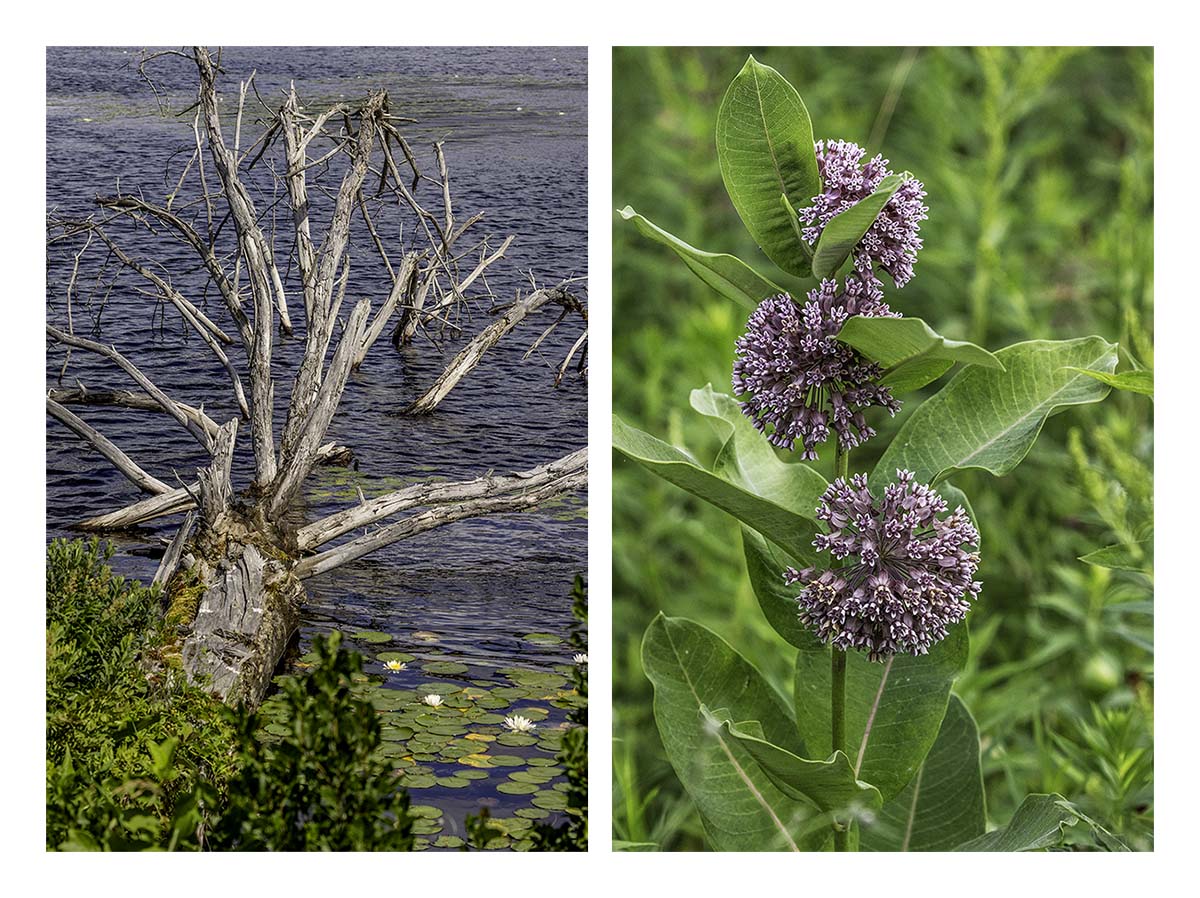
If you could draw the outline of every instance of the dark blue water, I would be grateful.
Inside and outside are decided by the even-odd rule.
[[[459,221],[480,210],[487,214],[479,233],[518,237],[504,260],[489,270],[490,287],[503,298],[528,285],[528,269],[541,285],[586,272],[586,48],[232,48],[222,55],[224,123],[231,134],[239,80],[255,69],[258,92],[269,105],[278,105],[290,80],[310,110],[386,88],[392,113],[420,120],[400,126],[427,173],[435,174],[431,142],[444,139]],[[567,634],[570,578],[586,569],[586,499],[580,495],[534,512],[477,519],[441,528],[309,581],[303,636],[331,628],[395,633],[407,653],[470,664],[476,679],[492,667],[547,668],[570,660],[570,651],[520,640],[531,631]],[[434,344],[424,339],[398,353],[383,338],[351,381],[328,436],[354,449],[360,471],[320,470],[310,480],[298,513],[313,519],[355,502],[359,486],[368,496],[425,478],[458,479],[531,467],[581,447],[586,441],[586,381],[573,375],[554,389],[552,372],[580,331],[579,323],[566,323],[526,361],[524,350],[553,318],[546,312],[508,336],[430,417],[408,418],[396,414],[434,380],[464,340],[491,320],[484,300],[459,321],[466,334]],[[137,74],[135,48],[51,48],[47,55],[47,208],[73,216],[92,215],[94,195],[138,188],[159,204],[172,189],[192,150],[191,112],[178,115],[194,101],[194,72],[183,59],[161,59],[150,68],[161,98]],[[116,345],[167,392],[223,421],[236,414],[225,373],[199,340],[186,334],[173,310],[155,317],[153,300],[136,291],[146,284],[128,273],[108,285],[116,269],[94,245],[82,261],[72,312],[76,331]],[[50,420],[47,445],[48,538],[74,535],[69,524],[136,500],[140,494],[86,444]],[[78,413],[168,484],[192,479],[203,454],[187,434],[163,415],[78,406]],[[111,228],[133,256],[167,273],[173,285],[235,333],[217,298],[209,296],[190,249],[115,221]],[[178,519],[165,519],[136,533],[116,535],[118,571],[148,580]],[[387,292],[386,276],[357,217],[346,308],[362,297],[381,303]],[[48,321],[66,327],[65,290],[77,244],[52,247],[48,261]],[[116,368],[75,350],[63,386],[135,388]],[[283,408],[302,345],[296,340],[276,344],[276,402]],[[394,265],[414,235],[386,220],[380,224]],[[259,209],[267,209],[279,195],[264,164],[252,181]],[[49,348],[46,385],[58,386],[63,350]],[[310,186],[316,233],[332,202]],[[246,113],[243,148],[262,132],[261,114]],[[288,291],[299,335],[303,308],[293,282]],[[249,447],[244,439],[236,481],[245,484]],[[436,188],[425,183],[418,195],[438,210]],[[413,632],[436,633],[437,642],[406,642]],[[177,204],[196,196],[194,175]],[[291,246],[279,243],[275,255],[285,259]],[[335,191],[340,169],[323,182]]]

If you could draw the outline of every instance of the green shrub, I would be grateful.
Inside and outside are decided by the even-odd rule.
[[[212,836],[212,847],[247,850],[412,850],[413,840],[408,794],[400,788],[390,763],[373,757],[382,737],[374,706],[352,697],[351,680],[361,673],[361,656],[341,649],[339,633],[313,640],[318,662],[307,676],[282,678],[283,716],[272,719],[290,732],[278,741],[261,741],[257,735],[266,722],[262,714],[244,714],[239,719],[240,772],[232,784],[228,803]]]
[[[92,542],[56,540],[47,551],[47,846],[51,848],[99,848],[121,850],[160,846],[181,847],[186,840],[175,824],[195,832],[201,824],[202,793],[215,797],[234,770],[235,733],[220,704],[202,692],[186,685],[180,672],[155,657],[165,634],[159,629],[160,593],[114,575],[106,564],[112,549]]]

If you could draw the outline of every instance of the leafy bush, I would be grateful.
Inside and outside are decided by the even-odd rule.
[[[90,542],[56,540],[47,552],[47,846],[125,850],[151,846],[184,847],[186,830],[194,832],[201,824],[202,809],[221,793],[236,764],[234,731],[221,706],[200,691],[187,686],[179,670],[158,656],[165,636],[159,629],[160,593],[114,575],[106,564],[112,549]]]
[[[281,680],[284,714],[277,721],[290,732],[278,741],[257,738],[266,720],[261,714],[242,714],[238,724],[240,771],[231,785],[229,799],[212,839],[212,847],[247,850],[412,850],[413,840],[408,794],[398,784],[392,765],[372,756],[382,740],[375,707],[352,696],[351,680],[361,673],[362,656],[341,649],[339,632],[324,638],[314,638],[317,666],[304,677],[286,677]]]

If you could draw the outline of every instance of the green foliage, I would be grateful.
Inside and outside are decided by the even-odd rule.
[[[626,425],[620,418],[613,415],[613,447],[630,459],[638,462],[660,476],[754,527],[794,555],[801,556],[807,554],[815,524],[792,510],[777,503],[778,496],[757,493],[752,486],[744,486],[742,481],[737,483],[708,470],[682,450]]]
[[[285,679],[281,696],[275,697],[288,731],[280,738],[262,741],[263,716],[229,709],[188,683],[171,658],[170,630],[160,625],[160,593],[114,576],[105,563],[112,551],[96,543],[54,541],[47,550],[47,848],[64,850],[337,849],[409,849],[413,847],[407,793],[399,788],[390,764],[372,757],[381,740],[374,707],[350,696],[350,680],[361,670],[361,658],[340,648],[337,636],[314,641],[318,664],[307,677]]]
[[[759,63],[751,56],[731,83],[718,112],[716,124],[716,147],[721,172],[729,197],[749,232],[768,257],[787,272],[804,277],[811,269],[811,255],[799,236],[795,210],[808,204],[821,187],[813,141],[813,130],[806,107],[794,87],[775,70]]]
[[[944,851],[983,833],[986,825],[978,727],[958,696],[952,694],[936,739],[916,774],[899,794],[886,804],[875,818],[864,822],[862,827],[861,848],[866,851]]]
[[[860,652],[846,653],[845,728],[847,749],[860,776],[877,787],[886,801],[894,797],[915,775],[923,759],[935,741],[947,704],[952,682],[965,664],[968,650],[966,627],[959,625],[922,657],[898,653],[884,662],[873,662]],[[830,649],[810,637],[808,646],[797,653],[795,703],[797,723],[801,734],[817,757],[824,757],[830,750]]]
[[[782,292],[781,288],[760,275],[742,261],[731,255],[711,253],[699,250],[660,228],[639,214],[631,206],[626,206],[619,213],[624,220],[631,221],[642,235],[670,248],[694,274],[719,294],[752,309],[764,298]]]
[[[256,736],[267,720],[256,713],[241,715],[238,726],[241,745],[238,774],[230,785],[229,799],[211,839],[213,847],[234,850],[379,850],[408,851],[414,845],[408,793],[400,787],[392,765],[374,754],[381,742],[380,727],[374,706],[353,696],[352,679],[361,673],[362,656],[341,650],[339,632],[330,635],[313,639],[316,665],[306,676],[282,678],[281,685],[286,713],[276,722],[289,734],[279,741],[261,740]]]
[[[566,814],[568,818],[564,825],[556,826],[540,823],[535,825],[533,835],[534,850],[561,851],[586,851],[588,834],[588,719],[587,715],[588,671],[587,664],[576,664],[573,674],[575,688],[583,700],[570,711],[568,718],[571,726],[562,738],[562,747],[556,758],[566,771],[568,785]],[[572,610],[575,622],[572,628],[570,643],[579,653],[587,654],[587,587],[582,575],[576,575],[572,591]]]
[[[93,542],[55,540],[47,549],[47,844],[48,848],[132,850],[154,847],[182,848],[196,845],[196,833],[234,768],[235,739],[218,703],[183,683],[181,674],[162,653],[165,636],[159,629],[160,593],[114,575],[106,564],[112,549]]]
[[[894,194],[911,176],[907,173],[886,176],[875,191],[854,205],[835,216],[827,223],[820,236],[812,260],[812,272],[815,277],[822,279],[833,277],[848,259],[854,247],[872,226],[879,214]]]
[[[762,739],[802,757],[805,751],[786,702],[736,650],[710,630],[685,619],[658,616],[647,630],[642,649],[644,667],[654,687],[654,709],[660,735],[675,772],[695,803],[713,846],[721,850],[797,850],[819,846],[827,834],[821,826],[814,829],[807,841],[795,835],[814,814],[809,803],[785,795],[755,761],[749,749],[717,727],[703,709],[735,709],[739,719],[759,721]]]
[[[980,365],[1004,370],[1003,364],[990,352],[969,342],[950,340],[937,333],[919,318],[870,318],[855,315],[847,321],[838,334],[838,340],[855,348],[859,353],[880,365],[884,370],[880,383],[889,386],[894,396],[917,389],[937,379],[957,362]]]
[[[889,803],[877,819],[904,819],[909,849],[946,848],[983,830],[982,802],[968,802],[954,834],[922,811],[921,790],[982,769],[991,821],[1012,824],[979,847],[1121,849],[1122,841],[1085,815],[1082,781],[1114,797],[1121,781],[1099,771],[1096,753],[1079,753],[1084,779],[1067,783],[1057,741],[1094,702],[1119,708],[1150,703],[1149,515],[1133,513],[1133,494],[1149,495],[1150,404],[1136,394],[1106,396],[1109,386],[1148,386],[1145,375],[1112,382],[1117,347],[1101,337],[1017,344],[994,354],[1006,369],[966,368],[931,400],[912,395],[895,423],[879,421],[880,437],[856,453],[856,468],[874,466],[881,484],[900,466],[926,465],[921,479],[955,475],[940,491],[968,507],[987,540],[969,655],[964,637],[940,695],[943,710],[951,679],[987,737],[982,750],[969,719],[931,710],[921,724],[914,764],[898,764],[888,789],[911,813]],[[1100,333],[1117,337],[1136,372],[1152,364],[1150,191],[1152,66],[1149,52],[1058,48],[905,51],[892,72],[894,50],[772,50],[772,62],[802,84],[823,138],[871,133],[871,145],[919,172],[931,196],[918,279],[904,290],[905,313],[986,346],[1030,335]],[[615,768],[614,835],[629,847],[738,847],[737,833],[714,831],[711,809],[716,786],[738,776],[699,777],[686,763],[688,748],[711,751],[697,717],[741,747],[768,742],[783,767],[826,757],[813,733],[799,748],[752,725],[773,726],[764,714],[719,699],[698,701],[683,670],[717,668],[769,695],[792,686],[785,640],[802,647],[804,633],[787,620],[787,593],[769,585],[772,570],[805,558],[812,524],[793,520],[794,534],[766,532],[752,502],[728,501],[727,483],[775,500],[779,491],[756,490],[739,459],[754,454],[724,428],[715,435],[672,409],[694,384],[727,380],[732,346],[744,320],[694,280],[679,281],[654,247],[638,245],[620,227],[614,231],[616,303],[614,394],[622,417],[668,435],[656,450],[691,467],[687,498],[618,463],[614,475]],[[803,154],[763,160],[761,149],[800,121],[784,91],[760,106],[761,128],[747,99],[764,67],[751,60],[734,81],[745,134],[759,145],[752,205],[723,157],[715,172],[706,135],[717,97],[744,50],[617,50],[615,196],[661,216],[702,244],[746,258],[757,242],[783,271],[763,271],[795,295],[811,287],[803,264],[785,256],[797,243],[779,225],[801,202],[768,202],[766,184],[801,173]],[[1068,406],[1090,434],[1109,434],[1103,459],[1110,486],[1101,496],[1067,448],[1067,426],[1050,416]],[[1122,817],[1093,803],[1086,808],[1138,847],[1150,847],[1148,791]],[[811,801],[795,818],[796,847],[820,847],[829,822]],[[1112,571],[1074,561],[1113,541],[1142,571]],[[663,616],[685,610],[703,624],[674,619],[686,651],[665,652]],[[653,682],[661,748],[647,725],[645,693],[638,686],[643,667]],[[773,781],[757,782],[764,759],[745,758],[741,770],[765,794],[788,800]],[[936,380],[950,365],[918,358],[914,387]],[[828,733],[829,709],[801,696],[815,733]],[[748,583],[728,519],[707,502],[741,521]],[[828,676],[829,663],[815,660],[797,686]],[[1022,477],[994,482],[972,468],[1004,474],[1023,461]],[[726,214],[720,176],[747,230]],[[873,90],[882,99],[874,123],[862,118]],[[798,774],[775,768],[774,777],[796,793]],[[758,458],[789,466],[759,439]],[[633,650],[638,630],[649,622],[642,658]],[[863,847],[879,846],[880,832],[862,829]],[[721,132],[724,107],[718,114],[718,157],[729,147]],[[761,807],[745,818],[772,829]],[[769,836],[759,832],[745,847],[765,848]],[[804,511],[782,500],[777,504],[805,522]],[[683,709],[674,714],[662,698],[665,689]],[[669,470],[625,451],[657,474]],[[1148,737],[1149,725],[1134,720],[1133,731]],[[681,784],[697,808],[689,816]]]
[[[910,415],[871,474],[872,488],[879,488],[894,479],[897,468],[913,471],[918,481],[934,483],[966,468],[980,468],[998,476],[1009,473],[1027,455],[1048,417],[1063,407],[1097,402],[1109,394],[1107,386],[1073,371],[1076,367],[1110,371],[1116,362],[1116,346],[1100,338],[1091,337],[1065,341],[1033,341],[1012,345],[995,353],[1005,367],[1001,370],[973,366],[962,371],[939,392],[924,402]]]

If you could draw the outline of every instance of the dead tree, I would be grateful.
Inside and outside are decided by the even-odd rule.
[[[194,150],[175,188],[161,204],[136,191],[96,197],[98,211],[84,218],[52,217],[50,241],[87,239],[74,261],[89,247],[106,249],[112,262],[140,280],[159,306],[172,308],[225,369],[237,416],[218,423],[199,407],[174,400],[117,348],[75,333],[69,309],[66,329],[47,325],[48,340],[68,351],[95,353],[121,372],[138,389],[53,389],[47,396],[47,413],[87,441],[148,497],[80,524],[87,530],[121,529],[164,515],[185,515],[153,579],[164,585],[173,620],[182,620],[180,651],[187,674],[230,703],[258,703],[294,630],[305,594],[302,581],[403,539],[469,517],[530,508],[553,497],[586,487],[587,449],[519,473],[460,482],[419,483],[313,522],[297,522],[294,506],[313,467],[346,451],[325,440],[350,375],[390,326],[395,345],[458,329],[467,289],[486,284],[486,269],[501,259],[513,240],[474,236],[483,214],[456,218],[443,146],[435,145],[436,176],[424,174],[389,110],[388,94],[376,91],[359,104],[340,103],[314,115],[303,109],[293,85],[275,109],[261,100],[263,131],[251,144],[242,137],[254,75],[241,83],[232,135],[223,122],[218,95],[219,57],[198,48],[161,55],[183,57],[198,72],[198,89],[193,121]],[[166,414],[191,435],[207,459],[191,478],[170,483],[151,474],[66,406],[95,404]],[[168,239],[189,248],[220,302],[222,323],[212,320],[143,254],[152,239]],[[361,299],[350,286],[349,240],[355,219],[360,219],[392,283],[387,295]],[[532,292],[475,339],[490,345],[549,296],[587,318],[583,305],[563,288]],[[276,410],[277,365],[272,358],[277,336],[298,333],[304,349],[281,420]],[[273,176],[287,215],[269,214],[257,205],[248,172],[265,159],[277,158]],[[406,214],[412,241],[392,253],[375,221],[383,207]],[[252,483],[239,493],[233,487],[234,448],[247,440],[253,452]],[[422,182],[436,185],[441,208],[435,213],[416,199]],[[146,239],[122,247],[113,223],[133,224]],[[332,202],[320,226],[314,225],[310,189]],[[469,368],[439,378],[439,399]],[[339,167],[342,179],[334,191],[317,178]],[[240,342],[244,361],[235,364],[226,348]],[[291,268],[275,253],[290,246]],[[189,202],[179,200],[190,189],[197,195]]]

